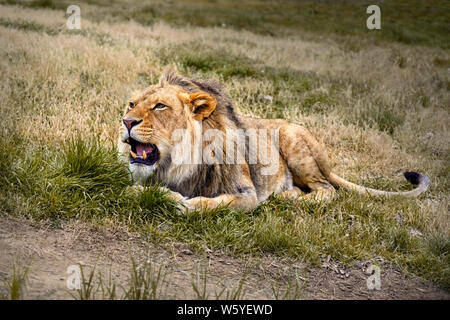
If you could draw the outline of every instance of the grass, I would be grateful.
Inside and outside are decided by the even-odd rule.
[[[159,266],[156,270],[151,262],[146,262],[144,266],[138,266],[133,258],[132,263],[130,282],[129,288],[126,291],[124,296],[126,299],[137,300],[153,300],[164,297],[164,287],[163,283],[166,281],[167,273],[163,268],[163,266]]]
[[[174,274],[174,270],[165,265],[158,265],[150,260],[140,263],[133,257],[130,258],[129,274],[125,285],[121,285],[112,280],[112,276],[110,272],[107,282],[103,279],[104,274],[100,273],[94,266],[89,269],[80,264],[80,271],[81,275],[80,284],[80,288],[70,292],[75,299],[82,300],[164,300],[177,298],[176,293],[169,293],[169,288],[172,282],[171,278]],[[188,291],[183,292],[185,296],[191,294],[191,299],[201,300],[205,300],[209,298],[232,300],[241,300],[245,298],[246,292],[244,287],[245,281],[245,276],[236,282],[227,285],[225,279],[221,280],[217,283],[211,282],[212,276],[206,266],[199,265],[195,274],[186,274],[191,280],[191,286]],[[301,297],[297,293],[298,289],[294,289],[289,286],[281,291],[286,295],[297,299]],[[215,288],[214,296],[210,296],[209,290],[211,285]],[[281,292],[277,287],[276,293]]]
[[[113,281],[111,271],[106,281],[103,274],[94,267],[88,268],[80,264],[80,288],[69,291],[73,298],[77,300],[161,300],[177,298],[168,291],[171,284],[170,278],[174,275],[174,271],[165,265],[158,265],[150,260],[139,264],[134,257],[130,257],[129,273],[125,286]],[[190,292],[184,292],[185,298],[187,294],[192,294],[191,299],[200,300],[212,299],[221,300],[240,300],[247,299],[246,282],[246,277],[244,276],[237,280],[223,279],[217,282],[211,281],[212,277],[207,266],[198,264],[195,274],[186,274],[191,280]],[[27,282],[29,267],[22,268],[14,263],[13,272],[11,279],[4,279],[4,287],[7,292],[2,292],[1,299],[21,300],[25,298],[24,293],[27,288]],[[272,297],[277,300],[298,300],[302,298],[302,284],[297,275],[294,282],[288,281],[285,286],[275,282],[271,284]],[[211,286],[214,288],[214,295],[210,295]]]
[[[267,66],[259,59],[252,59],[243,54],[234,54],[228,51],[226,47],[218,48],[203,46],[191,41],[173,46],[164,47],[159,51],[158,56],[162,65],[173,64],[179,64],[185,74],[208,74],[213,73],[220,76],[223,82],[228,81],[233,78],[250,78],[271,83],[273,88],[249,97],[244,103],[263,106],[267,105],[267,96],[274,97],[272,112],[266,112],[265,117],[274,118],[282,117],[285,108],[300,109],[304,114],[323,113],[329,110],[334,101],[332,96],[319,91],[324,81],[313,74],[303,72],[284,67],[275,67]],[[339,86],[333,83],[335,92]]]
[[[341,191],[339,198],[328,204],[297,203],[274,197],[251,212],[233,211],[226,207],[189,213],[180,212],[172,201],[168,199],[158,186],[150,185],[142,192],[130,190],[131,183],[127,169],[116,159],[114,149],[103,145],[98,140],[86,141],[78,137],[71,140],[58,151],[41,151],[41,158],[36,150],[33,158],[26,160],[14,159],[16,166],[11,170],[11,158],[6,157],[1,166],[8,169],[10,180],[2,183],[17,186],[11,194],[4,194],[2,205],[6,214],[19,210],[8,199],[12,196],[21,196],[27,205],[20,208],[20,213],[38,219],[51,219],[55,224],[70,219],[79,219],[99,223],[110,218],[144,234],[155,243],[175,240],[185,242],[198,251],[205,246],[214,250],[225,249],[231,254],[238,256],[268,254],[288,256],[317,264],[328,255],[346,263],[382,256],[403,266],[407,266],[421,274],[427,276],[448,286],[449,270],[435,267],[448,265],[448,239],[432,237],[428,239],[419,239],[411,233],[412,229],[427,230],[428,218],[419,208],[417,204],[406,199],[369,199],[370,206],[366,205],[367,197]],[[399,226],[393,213],[406,213],[403,224]],[[141,282],[145,274],[135,273],[134,279]],[[147,288],[144,293],[129,292],[136,299],[142,294],[148,295]],[[380,182],[368,185],[376,187],[385,186]],[[199,298],[202,286],[197,287]]]
[[[446,289],[450,288],[448,191],[450,175],[448,145],[448,60],[448,27],[442,23],[446,5],[429,2],[422,6],[413,1],[408,9],[401,0],[382,4],[382,31],[368,34],[365,28],[365,14],[350,13],[364,5],[344,1],[338,9],[330,3],[286,2],[282,10],[272,10],[276,3],[251,1],[242,4],[250,14],[238,14],[233,6],[219,0],[211,4],[198,0],[189,8],[184,1],[132,6],[117,3],[107,6],[100,2],[82,3],[83,30],[73,32],[63,29],[65,2],[41,1],[8,1],[0,13],[1,109],[3,124],[0,129],[0,214],[22,216],[49,221],[58,227],[65,221],[77,219],[99,225],[116,224],[137,231],[154,243],[183,242],[199,252],[204,246],[244,258],[269,254],[301,260],[317,265],[328,256],[347,264],[380,256],[401,268],[436,282]],[[283,117],[305,124],[327,147],[336,172],[351,180],[371,187],[393,190],[409,188],[404,182],[390,177],[398,168],[407,168],[427,173],[433,182],[430,190],[418,200],[396,199],[375,199],[339,190],[339,197],[329,204],[302,204],[274,197],[251,212],[234,211],[224,207],[185,214],[157,186],[149,185],[142,191],[132,190],[128,169],[116,159],[115,138],[122,107],[134,89],[156,82],[158,74],[166,64],[173,64],[189,76],[211,78],[222,82],[243,114],[270,118]],[[159,269],[146,273],[135,268],[128,297],[159,298],[162,294],[155,292],[165,274]],[[274,285],[274,298],[297,297],[301,290],[294,282],[287,293]],[[216,296],[234,298],[243,297],[243,285],[239,281],[231,291],[217,291]],[[198,298],[205,298],[205,279],[201,274],[194,282]],[[117,298],[119,291],[106,281],[101,296]],[[80,297],[89,297],[94,289],[87,287]],[[198,8],[204,8],[204,14],[198,16]],[[137,283],[146,285],[141,292]],[[330,17],[328,11],[337,13]]]
[[[20,300],[24,298],[24,292],[25,294],[27,284],[29,271],[29,267],[21,267],[16,261],[13,265],[11,278],[7,278],[1,279],[3,283],[3,287],[4,289],[0,291],[0,300]]]
[[[165,266],[161,265],[157,267],[150,260],[142,264],[138,264],[134,258],[130,256],[130,262],[129,273],[126,286],[122,286],[113,281],[110,271],[108,281],[104,280],[104,274],[96,270],[95,266],[89,270],[84,266],[80,264],[80,288],[70,292],[75,299],[82,300],[94,300],[98,299],[105,300],[158,300],[167,299],[166,292],[169,282],[166,277],[170,274]]]
[[[215,1],[201,0],[190,1],[182,0],[168,2],[164,1],[139,3],[132,6],[119,4],[107,6],[103,1],[88,1],[81,2],[101,8],[101,15],[89,13],[88,18],[100,18],[109,21],[126,20],[132,19],[145,26],[151,26],[160,21],[164,21],[179,27],[183,27],[187,24],[203,27],[224,27],[239,30],[248,30],[260,34],[273,36],[280,35],[291,35],[301,30],[322,35],[334,34],[343,36],[352,35],[367,36],[366,20],[369,16],[366,12],[366,8],[373,3],[369,1],[323,1],[319,3],[315,1],[269,1],[251,0],[242,2],[219,0]],[[450,31],[446,20],[450,10],[449,4],[437,0],[429,1],[425,4],[418,0],[396,0],[380,4],[382,19],[382,32],[376,31],[370,33],[370,38],[375,41],[384,40],[413,44],[430,45],[449,49],[448,35]],[[71,4],[65,1],[39,0],[35,1],[5,0],[6,4],[17,4],[32,8],[46,8],[64,10]],[[347,44],[347,48],[358,48],[353,44]]]
[[[293,281],[288,281],[287,284],[282,284],[281,286],[277,283],[273,283],[272,286],[273,299],[278,300],[297,300],[301,299],[303,294],[302,289],[303,286],[299,278],[299,277],[297,273]]]

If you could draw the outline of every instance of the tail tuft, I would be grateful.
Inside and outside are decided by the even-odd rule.
[[[417,185],[421,184],[426,186],[427,188],[430,183],[429,178],[426,176],[416,172],[408,172],[408,171],[403,173],[404,177],[411,183],[415,185]]]

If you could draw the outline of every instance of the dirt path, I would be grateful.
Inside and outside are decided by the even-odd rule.
[[[74,292],[68,290],[66,286],[68,266],[81,263],[88,268],[94,266],[106,277],[111,273],[113,282],[126,287],[129,274],[130,254],[140,263],[150,260],[157,265],[163,265],[172,271],[168,274],[169,283],[164,297],[171,298],[188,299],[196,297],[192,288],[192,280],[197,278],[198,272],[207,266],[208,270],[207,290],[210,298],[214,298],[223,284],[229,287],[235,286],[245,273],[246,276],[245,287],[245,298],[254,299],[273,299],[274,285],[282,295],[289,282],[292,283],[296,273],[300,276],[302,288],[301,299],[450,299],[450,294],[431,283],[415,276],[405,275],[385,264],[381,266],[381,290],[367,290],[365,269],[370,263],[360,263],[350,268],[346,268],[330,261],[319,268],[280,258],[267,256],[258,258],[240,259],[231,257],[220,252],[213,252],[206,250],[204,254],[194,253],[183,244],[175,243],[162,247],[146,242],[137,235],[120,230],[99,229],[82,222],[71,223],[60,229],[19,219],[2,217],[0,221],[0,276],[10,276],[12,272],[12,265],[15,260],[22,266],[31,265],[25,298],[30,299],[72,299]]]

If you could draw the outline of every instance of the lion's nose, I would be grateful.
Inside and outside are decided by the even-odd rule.
[[[136,121],[138,120],[132,119],[123,119],[123,123],[124,123],[128,130],[132,130],[130,129],[143,121],[142,120]]]

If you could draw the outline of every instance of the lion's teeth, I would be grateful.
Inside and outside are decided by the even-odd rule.
[[[137,156],[133,151],[130,151],[131,156],[134,158],[138,157]]]
[[[128,137],[126,140],[127,143],[130,143],[130,141]]]
[[[143,152],[143,159],[145,160],[147,157],[145,150]]]

